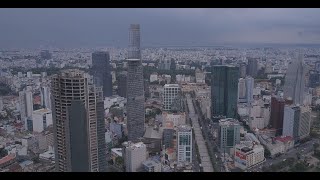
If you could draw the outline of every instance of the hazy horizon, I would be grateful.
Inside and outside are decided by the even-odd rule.
[[[33,9],[0,9],[0,21],[2,28],[0,28],[0,48],[28,48],[51,47],[60,47],[65,48],[110,46],[121,47],[127,47],[128,43],[128,32],[129,24],[138,22],[141,26],[141,47],[178,46],[208,46],[264,44],[285,44],[289,45],[304,44],[320,44],[320,24],[317,22],[320,17],[320,9],[299,9],[235,8],[204,9],[144,8],[138,8],[124,9],[120,8],[106,9],[75,9],[63,8]]]

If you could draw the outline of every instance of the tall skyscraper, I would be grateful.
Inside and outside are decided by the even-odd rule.
[[[286,105],[284,109],[284,114],[283,131],[283,135],[285,136],[289,136],[293,137],[295,141],[302,139],[308,136],[310,132],[311,113],[309,108],[304,106],[299,106],[291,105],[293,106]]]
[[[0,111],[2,111],[4,107],[3,103],[3,99],[4,98],[0,97]]]
[[[122,97],[125,97],[126,99],[127,95],[127,73],[128,72],[124,71],[120,73],[118,77],[118,95]]]
[[[93,53],[92,54],[92,68],[94,79],[94,84],[98,87],[102,87],[103,89],[103,95],[106,97],[112,96],[112,80],[110,62],[110,57],[108,52],[98,51]]]
[[[240,140],[240,127],[241,127],[237,119],[228,118],[227,119],[223,119],[219,120],[219,140],[220,148],[222,151],[223,152],[229,153],[230,148],[232,148],[237,144],[239,144]]]
[[[247,67],[246,63],[241,63],[239,66],[239,70],[240,76],[241,78],[245,78],[246,76],[246,71]]]
[[[148,79],[145,79],[144,82],[144,87],[145,97],[147,98],[151,97],[150,96],[149,84],[150,84]]]
[[[130,142],[127,142],[123,143],[123,154],[125,165],[126,172],[137,172],[142,169],[142,164],[147,158],[147,152],[146,145],[141,142],[135,143],[133,143],[129,141]]]
[[[249,76],[248,75],[245,79],[246,83],[246,93],[247,103],[252,103],[253,101],[253,96],[254,82],[254,78],[253,78]]]
[[[53,77],[51,83],[53,121],[54,131],[55,154],[56,170],[58,171],[77,172],[81,171],[88,172],[106,171],[105,143],[104,126],[103,96],[101,87],[95,87],[90,76],[82,71],[74,69],[75,70],[65,70]]]
[[[177,132],[177,161],[180,162],[192,162],[192,130],[190,126],[186,125],[182,125],[178,127]]]
[[[292,99],[294,104],[303,104],[304,97],[305,93],[304,89],[305,87],[305,82],[306,68],[303,62],[303,55],[299,53],[298,60],[294,60],[289,64],[285,79],[284,88],[283,87],[284,93],[284,97],[285,99],[290,98]]]
[[[284,99],[277,97],[273,96],[272,98],[271,96],[271,109],[270,122],[272,126],[272,128],[275,128],[276,130],[276,135],[278,136],[282,135],[283,128],[283,124],[284,110],[285,103]]]
[[[138,24],[131,24],[129,30],[129,46],[128,55],[128,59],[141,59],[140,44],[140,25]]]
[[[43,108],[46,108],[51,110],[51,101],[50,97],[51,93],[50,94],[50,89],[49,87],[44,85],[44,87],[43,85],[40,89],[41,99],[41,104]]]
[[[246,80],[242,78],[240,78],[238,84],[238,102],[241,103],[247,102],[246,93]]]
[[[129,31],[129,49],[127,63],[128,63],[127,86],[127,119],[128,141],[136,141],[138,138],[143,137],[145,129],[144,127],[145,119],[145,110],[144,103],[145,99],[144,94],[144,89],[143,68],[141,59],[140,44],[140,24],[131,24]]]
[[[128,59],[128,65],[127,88],[127,120],[128,136],[128,140],[130,141],[134,141],[141,137],[143,137],[145,129],[144,130],[145,117],[145,113],[144,100],[145,102],[144,91],[143,71],[142,67],[141,60],[137,59]]]
[[[173,101],[178,101],[182,98],[180,98],[181,90],[180,86],[177,84],[166,84],[164,85],[163,102],[164,106],[163,110],[168,111],[170,111],[172,108],[172,104],[175,102]]]
[[[212,71],[212,80],[213,84],[211,89],[212,105],[213,111],[212,109],[213,115],[214,116],[225,116],[229,118],[235,118],[237,114],[237,106],[238,90],[239,68],[237,68],[239,67],[218,65],[219,66],[213,66]]]
[[[255,78],[257,76],[258,68],[258,63],[257,59],[252,58],[248,58],[247,73],[249,75]]]
[[[31,86],[27,86],[24,90],[19,92],[19,99],[20,111],[21,119],[24,123],[25,130],[26,129],[28,129],[28,119],[31,119],[33,111],[33,97],[32,88]]]
[[[174,59],[172,58],[171,57],[170,69],[171,71],[175,71],[176,69],[176,64]]]

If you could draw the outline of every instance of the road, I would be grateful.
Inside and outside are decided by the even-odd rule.
[[[200,163],[198,159],[198,155],[196,149],[196,141],[194,136],[193,135],[192,144],[192,150],[193,148],[192,157],[193,171],[196,172],[200,172]],[[186,112],[186,116],[187,124],[191,126],[191,122],[192,123],[189,119],[189,113],[187,113],[187,108],[185,107],[189,106],[187,104],[186,98],[183,98],[184,110]]]
[[[195,136],[195,143],[197,144],[201,162],[201,167],[203,167],[203,171],[206,172],[214,172],[214,171],[210,158],[208,151],[209,148],[206,145],[205,141],[203,137],[202,129],[199,123],[199,119],[197,114],[196,114],[192,100],[192,99],[188,93],[186,96],[187,100],[187,104],[189,112],[188,113],[188,117],[191,119],[193,131]],[[193,150],[196,151],[196,149]]]
[[[217,152],[218,149],[219,151],[219,148],[217,144],[214,140],[214,138],[212,134],[212,129],[213,131],[214,126],[212,123],[212,121],[202,118],[202,116],[200,116],[200,125],[202,128],[203,135],[205,140],[206,140],[208,149],[210,154],[211,154],[212,160],[216,171],[224,171],[224,167],[222,166],[221,159],[221,153]],[[194,102],[194,104],[196,108],[196,112],[199,114],[201,114],[201,109]],[[215,126],[217,130],[219,128]],[[216,147],[216,151],[215,150]]]
[[[292,149],[278,157],[271,159],[267,159],[262,165],[252,168],[249,170],[248,171],[254,172],[261,171],[261,170],[263,166],[268,167],[274,164],[277,164],[284,160],[289,158],[293,158],[297,159],[297,153],[300,152],[298,153],[302,156],[300,157],[304,157],[304,154],[307,154],[313,151],[313,145],[314,143],[318,143],[320,142],[319,139],[313,139],[300,145],[299,146]]]

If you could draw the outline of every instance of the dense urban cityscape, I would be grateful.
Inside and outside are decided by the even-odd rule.
[[[128,24],[128,33],[123,35],[128,37],[128,47],[71,48],[21,49],[0,50],[0,172],[320,172],[320,47],[246,47],[224,46],[164,47],[146,47],[141,43],[143,26],[139,24]]]

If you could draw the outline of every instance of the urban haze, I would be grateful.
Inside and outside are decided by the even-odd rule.
[[[140,172],[193,172],[320,172],[320,27],[319,23],[320,9],[230,9],[158,9],[154,8],[116,9],[57,9],[0,9],[0,172],[115,172],[119,173]]]

